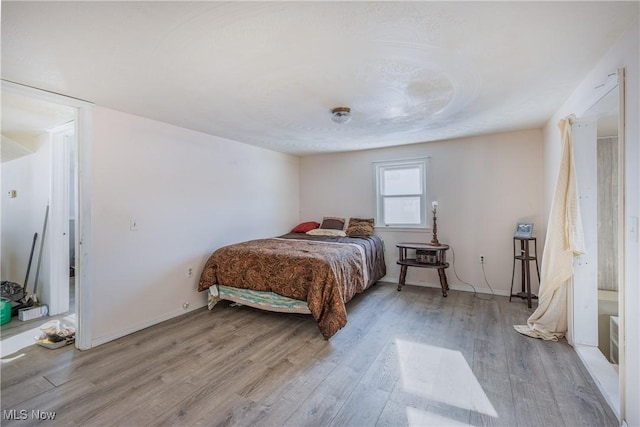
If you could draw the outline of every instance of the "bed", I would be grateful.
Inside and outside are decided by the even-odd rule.
[[[302,233],[291,233],[278,237],[248,241],[223,247],[213,252],[205,264],[197,289],[208,292],[209,309],[213,309],[218,301],[227,300],[254,307],[273,311],[311,314],[316,321],[324,338],[328,339],[348,323],[345,304],[356,294],[364,291],[386,274],[386,266],[384,260],[384,245],[381,238],[374,235],[363,237],[321,236]]]

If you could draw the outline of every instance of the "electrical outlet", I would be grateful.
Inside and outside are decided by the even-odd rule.
[[[479,255],[478,260],[479,263],[481,264],[485,264],[486,260],[484,255]]]
[[[192,277],[193,275],[193,269],[192,267],[188,267],[187,272],[187,277]]]

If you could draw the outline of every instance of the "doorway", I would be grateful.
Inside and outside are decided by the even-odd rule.
[[[587,107],[573,125],[574,152],[580,208],[582,217],[586,253],[575,260],[572,293],[572,306],[573,312],[571,338],[574,347],[610,405],[621,420],[624,415],[621,411],[621,380],[625,365],[624,356],[624,187],[624,69],[611,75],[609,81],[601,87],[601,93],[592,104]]]
[[[88,348],[84,327],[80,294],[82,286],[82,257],[77,249],[82,240],[83,220],[82,211],[79,207],[80,185],[78,174],[82,150],[77,142],[76,134],[87,146],[91,104],[82,101],[8,82],[2,81],[3,178],[16,171],[19,176],[2,180],[3,194],[6,186],[13,184],[21,189],[12,192],[16,197],[3,205],[2,226],[3,231],[2,274],[4,280],[11,280],[22,284],[27,263],[26,257],[28,253],[18,241],[25,240],[21,234],[32,234],[36,228],[39,236],[36,252],[40,266],[37,284],[40,302],[48,306],[51,317],[45,317],[27,322],[21,328],[31,330],[27,324],[43,323],[49,320],[73,314],[76,328],[76,348]],[[19,150],[14,158],[6,158],[4,142],[9,139],[13,142],[11,146]],[[26,284],[28,290],[33,290],[35,281],[36,262],[34,257],[30,280]],[[3,354],[5,354],[5,329],[3,324]],[[45,230],[43,219],[49,224]],[[28,338],[33,345],[33,334]]]

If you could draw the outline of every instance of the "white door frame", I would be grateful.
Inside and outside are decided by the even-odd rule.
[[[25,96],[75,108],[76,109],[75,130],[77,149],[71,161],[76,162],[77,184],[76,191],[78,202],[78,208],[76,214],[76,271],[75,278],[76,310],[76,347],[82,350],[91,348],[91,335],[92,325],[90,313],[91,305],[91,191],[92,112],[93,104],[86,101],[3,80],[1,84],[2,92],[19,94]],[[65,264],[64,259],[55,260],[57,268],[66,268],[68,278],[68,260]],[[52,263],[56,255],[53,251],[52,256]],[[68,258],[68,249],[66,253]]]
[[[579,262],[587,258],[579,257],[574,264],[575,273],[569,298],[570,326],[567,338],[574,347],[606,399],[613,408],[620,420],[625,420],[625,390],[626,344],[625,288],[626,284],[625,265],[626,254],[625,245],[626,214],[625,193],[625,70],[621,68],[609,76],[607,81],[596,89],[594,96],[578,117],[583,115],[602,98],[612,90],[617,90],[619,98],[618,143],[618,228],[617,232],[618,256],[618,305],[619,327],[618,333],[619,345],[619,369],[617,373],[597,348],[597,287],[582,288],[574,280],[579,277],[586,278],[592,266]],[[583,190],[579,170],[589,168],[589,159],[583,158],[581,162],[576,155],[576,170],[578,174],[578,187],[579,193]],[[592,117],[577,122],[578,126],[593,127]],[[616,381],[617,390],[611,390],[613,377]],[[595,168],[593,164],[586,174],[592,173]],[[588,189],[586,197],[593,196]],[[578,144],[576,139],[574,146],[574,151]],[[581,210],[583,205],[583,200],[580,201]],[[585,178],[589,187],[589,178]],[[585,244],[588,237],[585,232]]]
[[[69,239],[70,229],[69,225],[70,211],[70,203],[75,203],[75,200],[70,200],[70,172],[72,161],[78,159],[70,159],[71,148],[75,138],[75,120],[49,130],[51,146],[51,167],[49,217],[49,232],[46,240],[49,244],[50,264],[50,279],[48,284],[49,290],[49,315],[55,315],[67,312],[69,308],[69,251],[70,243]],[[78,235],[76,226],[74,235]]]
[[[573,346],[582,345],[598,347],[598,262],[597,243],[597,176],[594,172],[597,168],[597,124],[595,119],[586,120],[578,119],[572,124],[573,151],[581,219],[582,219],[585,253],[574,259],[574,273],[572,283],[573,311],[571,342]]]

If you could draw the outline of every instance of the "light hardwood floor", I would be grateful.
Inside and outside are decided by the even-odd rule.
[[[2,425],[33,425],[32,410],[55,411],[54,425],[193,425],[282,426],[323,425],[350,426],[458,425],[547,426],[615,426],[619,424],[567,342],[550,343],[525,337],[514,331],[511,325],[524,323],[531,312],[521,300],[510,303],[505,296],[488,301],[475,298],[471,293],[452,291],[444,299],[439,289],[407,286],[397,293],[395,284],[380,283],[348,304],[349,324],[329,341],[324,340],[311,316],[272,313],[220,303],[212,312],[204,308],[82,353],[70,347],[54,350],[33,346],[24,350],[22,357],[2,362]],[[29,420],[10,421],[8,410],[27,411]]]

